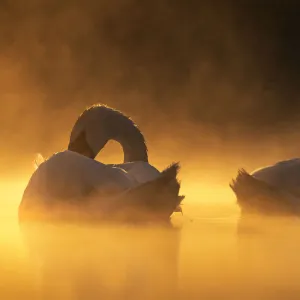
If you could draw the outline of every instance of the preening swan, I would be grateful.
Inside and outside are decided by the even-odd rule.
[[[53,212],[73,213],[72,218],[79,213],[91,217],[112,218],[118,215],[126,215],[126,218],[134,218],[137,211],[143,215],[151,215],[151,218],[168,219],[183,200],[183,196],[179,196],[180,183],[176,180],[179,169],[179,164],[174,164],[162,172],[148,164],[147,149],[143,135],[134,123],[120,112],[104,106],[93,106],[82,114],[77,121],[72,131],[68,150],[55,154],[40,164],[32,176],[24,192],[19,209],[19,217],[23,220],[41,215],[47,218],[58,215]],[[99,151],[103,148],[109,139],[114,139],[120,142],[124,150],[125,164],[115,165],[107,165],[94,160]]]
[[[88,157],[94,159],[103,148],[109,140],[114,140],[120,143],[122,147],[124,155],[124,163],[111,165],[111,166],[121,168],[131,175],[137,182],[142,183],[155,179],[160,175],[159,171],[148,162],[148,151],[145,139],[141,131],[131,118],[119,111],[105,105],[96,104],[86,109],[78,118],[72,130],[68,147],[69,150],[79,153]],[[181,208],[179,205],[176,212],[182,212]],[[181,196],[182,201],[185,196]]]
[[[292,215],[297,216],[300,212],[300,159],[299,158],[283,161],[277,163],[257,170],[250,174],[243,169],[239,170],[237,177],[230,185],[237,198],[237,201],[243,213],[256,213],[270,215]]]
[[[148,151],[145,140],[143,135],[133,120],[119,111],[104,105],[93,105],[82,113],[77,120],[72,130],[68,149],[94,159],[103,148],[109,140],[114,140],[120,143],[123,149],[124,155],[124,164],[116,164],[112,166],[121,168],[131,174],[138,182],[142,183],[157,178],[161,172],[148,163]]]

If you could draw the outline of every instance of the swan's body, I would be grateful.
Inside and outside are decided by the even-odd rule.
[[[104,106],[94,106],[83,113],[77,121],[72,131],[68,150],[56,154],[40,164],[32,176],[24,193],[19,212],[20,218],[26,219],[32,212],[40,209],[51,214],[52,208],[68,204],[82,207],[84,203],[88,203],[87,199],[93,199],[94,212],[100,211],[104,214],[113,215],[122,208],[140,208],[164,217],[169,217],[177,208],[184,197],[178,195],[180,186],[176,178],[179,166],[175,164],[161,172],[149,164],[146,144],[143,136],[133,121],[119,112]],[[120,142],[124,150],[125,163],[117,165],[107,165],[94,160],[98,153],[111,138]]]
[[[47,190],[47,194],[51,197],[57,197],[70,198],[79,197],[85,194],[87,185],[103,193],[106,189],[111,190],[125,190],[137,185],[138,183],[135,179],[121,168],[112,167],[86,157],[71,151],[67,150],[53,155],[47,160],[41,164],[30,179],[30,185],[33,191],[41,192]],[[25,193],[31,191],[27,186]],[[47,182],[49,178],[51,181]]]
[[[74,152],[66,150],[53,155],[39,166],[32,176],[24,192],[19,211],[20,220],[25,220],[29,218],[36,218],[39,213],[42,219],[55,218],[54,214],[60,214],[64,209],[73,210],[69,213],[78,213],[78,209],[90,207],[85,212],[90,217],[95,216],[101,218],[114,217],[115,212],[120,213],[123,208],[133,210],[145,206],[149,213],[155,213],[159,206],[167,203],[167,208],[165,207],[164,217],[167,218],[174,211],[181,201],[179,196],[175,202],[173,196],[178,195],[179,185],[173,184],[179,167],[175,164],[168,168],[155,180],[142,184],[136,181],[134,177],[129,174],[121,168],[113,167],[101,163]],[[172,194],[171,198],[167,199]]]
[[[300,196],[300,158],[291,159],[279,162],[273,165],[268,166],[264,168],[261,168],[255,171],[250,174],[255,178],[265,182],[269,184],[280,188]]]
[[[242,209],[243,212],[255,212],[267,214],[289,214],[296,215],[300,213],[300,161],[299,157],[294,159],[286,160],[257,170],[249,174],[244,170],[240,170],[236,179],[232,182],[231,186],[237,197],[238,203]]]
[[[91,191],[99,191],[99,196],[107,191],[123,191],[135,185],[136,181],[124,171],[118,168],[112,168],[72,151],[67,150],[55,154],[38,166],[37,170],[33,174],[24,192],[20,208],[20,219],[26,217],[32,212],[35,214],[47,207],[48,211],[55,202],[63,205],[73,202],[80,201],[81,197],[88,196]]]

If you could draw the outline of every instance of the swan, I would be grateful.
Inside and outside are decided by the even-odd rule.
[[[157,178],[160,173],[156,168],[149,164],[148,155],[148,151],[144,136],[132,119],[121,112],[105,105],[97,104],[88,108],[80,115],[72,129],[68,149],[94,159],[110,139],[119,142],[123,150],[124,156],[124,163],[111,165],[123,169],[132,175],[137,181],[141,183]]]
[[[89,218],[113,218],[120,215],[134,219],[136,210],[140,213],[161,219],[168,219],[173,212],[177,210],[184,197],[179,195],[180,184],[176,178],[180,168],[178,163],[173,164],[162,172],[148,164],[147,148],[144,137],[135,124],[121,113],[117,111],[104,106],[94,106],[84,111],[77,121],[71,133],[70,141],[67,150],[56,153],[48,159],[41,162],[31,177],[25,189],[19,208],[19,219],[24,220],[41,217],[47,219],[57,217],[64,219],[66,215],[77,218],[80,211],[80,217],[85,216]],[[94,160],[99,151],[103,148],[109,139],[119,140],[124,150],[125,164],[115,165],[107,165]],[[103,114],[102,127],[97,127],[97,132],[94,126],[99,126],[98,113],[94,113],[103,107],[106,113]],[[86,115],[91,122],[81,122],[86,119]],[[137,161],[129,162],[136,159]]]
[[[229,184],[236,196],[238,205],[240,206],[242,214],[259,214],[270,215],[293,216],[298,216],[300,212],[300,158],[295,158],[293,159],[285,160],[256,170],[250,174],[245,169],[239,169],[237,177]]]
[[[160,171],[150,164],[148,158],[148,151],[145,139],[141,131],[132,119],[124,114],[120,111],[103,104],[96,104],[89,107],[79,116],[72,129],[68,149],[81,154],[94,160],[101,150],[102,150],[109,140],[113,140],[119,142],[123,150],[124,156],[123,163],[110,165],[110,166],[120,168],[124,170],[132,176],[137,182],[142,183],[155,179],[160,175]],[[183,213],[180,205],[175,211]],[[183,201],[185,196],[181,196]]]

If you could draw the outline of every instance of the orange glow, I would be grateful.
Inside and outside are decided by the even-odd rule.
[[[275,240],[271,237],[263,239],[259,236],[244,239],[243,244],[236,239],[236,224],[239,212],[235,204],[233,196],[227,186],[206,181],[194,182],[191,173],[182,186],[182,191],[187,197],[183,207],[185,216],[175,215],[173,219],[183,226],[181,231],[175,234],[159,228],[143,229],[105,227],[101,228],[76,228],[70,227],[62,228],[57,231],[51,228],[31,232],[31,251],[25,239],[21,238],[16,216],[16,211],[27,179],[1,181],[1,223],[0,236],[2,264],[0,268],[5,277],[6,288],[0,291],[1,298],[10,296],[16,299],[24,299],[24,295],[31,299],[40,293],[52,294],[72,300],[83,289],[88,289],[92,296],[104,291],[99,288],[99,283],[93,285],[90,279],[98,280],[105,288],[106,297],[121,297],[133,290],[137,298],[148,295],[149,299],[156,297],[172,297],[176,295],[181,299],[186,299],[187,294],[196,298],[201,296],[210,297],[223,295],[232,299],[241,299],[239,295],[255,295],[257,300],[273,293],[273,283],[284,290],[289,287],[294,289],[298,288],[297,276],[300,275],[297,267],[299,243],[293,240],[298,231],[295,223],[278,223],[274,228],[286,229],[290,233],[284,236],[278,234]],[[147,285],[148,279],[152,282],[151,286]],[[288,266],[289,272],[283,271]]]
[[[237,235],[240,211],[229,185],[239,167],[250,171],[280,160],[299,156],[299,109],[297,101],[299,90],[297,68],[290,51],[299,56],[297,36],[293,36],[296,14],[289,1],[281,8],[275,0],[266,10],[251,1],[247,4],[207,1],[67,1],[7,1],[0,4],[0,138],[0,300],[92,300],[96,299],[115,300],[202,300],[218,299],[243,300],[298,299],[300,294],[300,238],[300,220],[250,218],[246,235]],[[174,162],[180,161],[181,195],[186,195],[182,205],[183,215],[175,213],[172,220],[177,230],[157,227],[143,228],[104,225],[100,227],[75,226],[19,228],[17,213],[23,191],[33,171],[34,154],[39,151],[45,158],[67,148],[72,126],[85,108],[96,103],[106,104],[123,112],[134,120],[145,136],[150,164],[162,170]],[[121,145],[110,141],[96,158],[103,163],[120,163],[124,160]]]

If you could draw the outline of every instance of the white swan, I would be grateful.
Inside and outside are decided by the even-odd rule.
[[[122,147],[124,155],[124,163],[120,164],[114,164],[109,166],[121,168],[131,175],[137,182],[142,183],[155,179],[160,175],[160,171],[151,165],[148,160],[148,151],[144,136],[132,119],[121,112],[105,105],[97,104],[86,109],[78,118],[72,130],[68,149],[94,159],[103,148],[109,140],[114,140],[120,143]],[[182,212],[181,206],[177,206],[176,212]],[[181,196],[183,201],[185,196]]]
[[[183,196],[178,196],[180,185],[177,180],[177,174],[179,170],[179,164],[173,164],[161,173],[147,163],[147,149],[143,135],[132,121],[119,112],[106,107],[103,109],[106,113],[100,127],[96,131],[94,126],[101,124],[98,119],[99,114],[93,114],[103,107],[98,105],[96,111],[94,107],[85,111],[77,121],[72,131],[68,150],[55,154],[47,160],[40,164],[32,176],[25,190],[19,209],[19,218],[23,220],[41,215],[47,218],[57,216],[57,212],[73,212],[77,215],[79,206],[81,214],[86,212],[89,218],[93,214],[97,219],[102,212],[102,217],[113,217],[119,214],[125,214],[127,218],[135,217],[132,211],[137,210],[149,215],[166,219],[172,214],[183,200]],[[121,142],[126,159],[141,159],[141,162],[133,162],[120,165],[105,165],[93,159],[104,146],[108,140],[113,138]],[[94,118],[88,118],[90,122],[82,122],[86,116],[94,116]],[[148,170],[145,174],[139,170]],[[126,215],[124,211],[131,211]]]
[[[94,159],[103,148],[109,140],[114,140],[120,143],[123,149],[124,155],[124,164],[116,164],[112,166],[121,168],[125,170],[133,176],[138,182],[142,183],[157,178],[160,173],[156,168],[149,164],[148,159],[148,152],[144,136],[143,135],[133,120],[119,111],[104,105],[93,105],[82,113],[77,120],[72,130],[68,149]]]
[[[243,169],[239,170],[237,177],[230,185],[237,198],[238,205],[240,206],[242,213],[257,213],[269,215],[292,215],[297,216],[300,212],[300,159],[296,158],[280,162],[257,170],[250,174]]]

